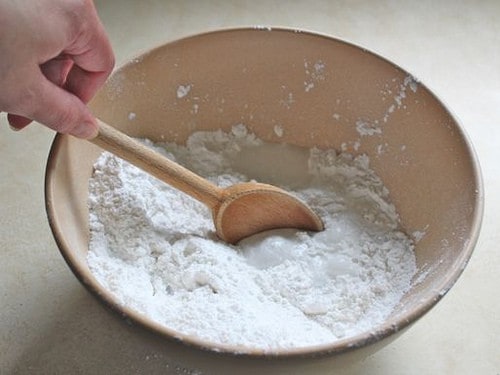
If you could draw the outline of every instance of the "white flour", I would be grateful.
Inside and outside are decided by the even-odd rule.
[[[412,241],[398,229],[398,216],[381,181],[370,169],[367,156],[354,157],[331,150],[305,150],[293,146],[265,144],[247,131],[243,125],[237,125],[229,134],[221,132],[199,132],[190,137],[186,147],[170,144],[155,149],[222,186],[249,179],[275,184],[294,191],[322,217],[327,228],[321,233],[307,233],[289,229],[274,231],[243,240],[238,246],[230,246],[217,240],[209,211],[200,203],[160,182],[125,162],[105,152],[98,160],[91,180],[89,201],[91,238],[88,262],[94,275],[120,302],[181,333],[196,336],[212,343],[239,345],[264,350],[298,347],[327,343],[372,329],[387,317],[409,287],[416,268]]]

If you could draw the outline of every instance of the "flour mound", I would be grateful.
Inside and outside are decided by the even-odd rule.
[[[205,206],[108,153],[103,153],[97,161],[89,186],[90,236],[88,264],[95,277],[121,303],[182,334],[193,335],[216,345],[234,345],[266,351],[330,343],[374,328],[383,322],[408,289],[416,268],[412,241],[399,228],[398,216],[382,182],[370,168],[368,157],[339,154],[333,150],[304,149],[289,145],[268,144],[255,137],[241,124],[228,132],[199,132],[192,135],[185,146],[170,144],[155,145],[145,141],[152,148],[221,186],[252,180],[278,185],[295,193],[322,217],[326,228],[323,232],[311,233],[288,229],[270,231],[247,238],[234,247],[217,240],[209,210]]]

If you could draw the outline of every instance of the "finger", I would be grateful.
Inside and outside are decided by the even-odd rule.
[[[29,125],[32,121],[32,120],[26,117],[14,114],[9,113],[7,116],[8,121],[10,126],[15,130],[20,130],[24,128]]]
[[[91,16],[88,18],[93,20],[93,26],[87,28],[85,33],[81,33],[79,37],[69,46],[65,48],[64,52],[72,56],[74,62],[84,70],[90,72],[97,72],[110,73],[114,66],[115,60],[113,51],[105,29],[100,21],[95,9],[93,7]]]
[[[85,103],[89,102],[98,90],[105,82],[109,74],[108,72],[93,72],[87,71],[75,64],[72,68],[67,77],[64,88],[78,97]]]
[[[112,48],[104,28],[100,22],[95,9],[92,9],[95,26],[91,29],[92,35],[86,35],[84,34],[69,47],[65,49],[65,53],[69,54],[74,61],[74,65],[68,75],[65,87],[86,103],[90,100],[105,81],[112,71],[114,66],[115,60]]]
[[[65,83],[67,79],[68,75],[72,68],[74,64],[73,60],[70,57],[62,55],[47,62],[41,65],[40,68],[45,77],[51,82],[58,86],[62,87]]]
[[[36,80],[38,86],[31,88],[35,94],[37,99],[24,115],[49,127],[61,133],[70,134],[80,138],[93,138],[97,133],[97,123],[87,107],[78,97],[49,81],[40,73],[40,78]]]
[[[62,56],[47,62],[40,67],[42,72],[47,79],[51,82],[58,86],[64,85],[67,76],[73,65],[73,61],[67,57]],[[20,130],[24,128],[30,124],[32,120],[26,117],[15,114],[8,114],[7,116],[9,124],[13,130]]]

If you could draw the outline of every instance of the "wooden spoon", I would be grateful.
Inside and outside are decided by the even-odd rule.
[[[89,141],[125,160],[203,203],[211,209],[217,235],[224,241],[233,244],[248,236],[267,230],[281,228],[294,228],[315,231],[320,231],[324,228],[321,219],[304,203],[284,190],[271,185],[253,182],[235,184],[227,188],[220,188],[203,178],[154,151],[146,146],[103,122],[98,119],[99,127],[98,135]]]

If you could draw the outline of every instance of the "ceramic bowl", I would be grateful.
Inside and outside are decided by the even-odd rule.
[[[101,150],[88,142],[62,135],[56,135],[49,157],[46,174],[46,206],[51,228],[62,254],[78,279],[98,298],[127,319],[140,325],[167,339],[164,343],[181,352],[192,363],[216,373],[233,373],[244,368],[253,373],[262,368],[271,368],[282,373],[301,373],[303,366],[315,366],[316,372],[365,356],[391,341],[430,310],[448,292],[466,266],[478,237],[483,208],[483,195],[479,166],[471,145],[455,117],[431,91],[414,77],[393,63],[356,45],[327,36],[293,30],[247,28],[212,32],[186,38],[155,48],[118,69],[91,103],[91,108],[97,116],[132,136],[183,143],[192,132],[200,130],[230,129],[234,124],[243,123],[260,138],[272,142],[282,142],[308,147],[333,148],[370,157],[372,167],[383,180],[400,215],[402,228],[409,234],[424,234],[416,245],[417,273],[411,288],[384,324],[364,333],[326,345],[279,351],[265,354],[234,347],[213,344],[170,330],[119,304],[110,293],[103,289],[90,272],[86,260],[88,245],[88,182],[94,163]],[[191,87],[190,95],[185,96],[178,88]]]

